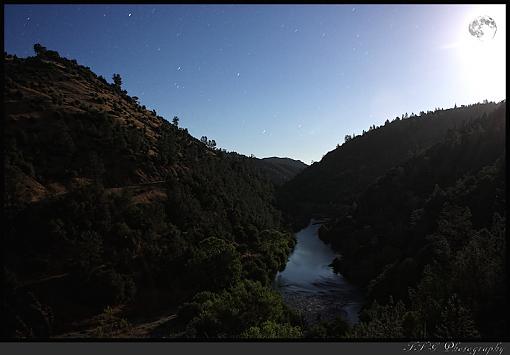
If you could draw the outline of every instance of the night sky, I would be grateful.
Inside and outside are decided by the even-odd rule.
[[[139,96],[141,104],[170,120],[176,115],[180,117],[180,124],[198,139],[204,134],[217,142],[219,147],[258,157],[284,156],[310,163],[342,143],[346,134],[359,134],[373,124],[380,125],[403,114],[478,102],[486,99],[499,101],[505,98],[506,54],[506,6],[442,5],[316,5],[186,5],[4,5],[5,51],[22,57],[33,56],[33,44],[38,42],[68,58],[76,60],[111,81],[112,73],[121,73],[123,86],[131,96]],[[475,16],[488,15],[496,21],[498,29],[494,38],[482,42],[469,34],[468,26]]]

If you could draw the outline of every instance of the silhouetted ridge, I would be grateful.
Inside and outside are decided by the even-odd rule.
[[[341,210],[352,203],[353,198],[393,167],[422,152],[444,138],[449,130],[454,130],[485,113],[493,111],[498,106],[494,103],[485,103],[460,107],[453,109],[439,109],[435,111],[408,118],[398,118],[391,122],[387,121],[385,125],[376,128],[372,127],[362,135],[348,138],[346,142],[324,156],[321,161],[313,164],[284,185],[279,191],[279,202],[283,209],[291,216],[300,216],[304,220],[314,214],[326,214]]]

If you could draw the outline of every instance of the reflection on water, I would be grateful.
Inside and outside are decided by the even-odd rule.
[[[321,224],[313,219],[308,226],[296,234],[297,243],[288,261],[284,270],[276,275],[274,286],[281,293],[284,300],[289,306],[301,312],[307,322],[313,323],[319,320],[332,319],[340,315],[351,324],[358,323],[358,313],[364,300],[362,291],[347,282],[342,275],[335,274],[329,265],[336,255],[330,247],[318,238],[318,230]]]

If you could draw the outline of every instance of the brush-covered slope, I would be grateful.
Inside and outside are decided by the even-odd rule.
[[[231,314],[222,313],[210,323],[225,325],[230,320],[239,320],[227,330],[221,328],[221,337],[235,336],[267,320],[283,328],[288,322],[288,312],[268,287],[277,270],[283,267],[294,241],[291,235],[282,229],[279,212],[273,206],[273,186],[259,171],[251,158],[212,148],[191,136],[175,120],[171,123],[139,104],[122,89],[120,79],[112,85],[89,69],[40,46],[35,46],[37,56],[22,59],[8,55],[4,58],[5,190],[4,259],[5,291],[2,333],[8,337],[46,337],[80,328],[84,320],[112,307],[128,310],[132,314],[146,314],[152,309],[175,308],[201,291],[208,291],[211,298],[241,289],[259,294],[260,298],[240,299],[251,312],[258,312],[258,303],[264,302],[265,309],[278,308],[278,312],[266,312],[257,317],[248,317],[242,312]],[[220,330],[213,327],[206,330],[185,325],[198,323],[199,313],[187,312],[186,316],[178,317],[186,330],[183,336],[216,336]]]
[[[383,175],[391,168],[422,152],[444,138],[448,130],[454,129],[485,113],[495,110],[496,104],[492,103],[487,103],[460,107],[446,110],[441,109],[407,118],[398,118],[391,122],[387,121],[384,126],[373,128],[363,134],[350,139],[340,146],[325,155],[320,162],[313,164],[284,185],[279,191],[279,202],[284,210],[291,216],[307,219],[314,214],[325,215],[339,211],[345,203],[350,205],[353,198],[379,177]]]

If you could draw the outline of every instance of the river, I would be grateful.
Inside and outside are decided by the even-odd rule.
[[[331,320],[339,315],[351,325],[359,321],[358,313],[363,303],[364,294],[360,289],[346,281],[342,275],[334,273],[330,265],[336,255],[330,247],[319,239],[318,232],[321,222],[312,219],[308,226],[296,233],[297,243],[283,271],[277,273],[274,283],[274,287],[282,296],[286,304],[301,313],[307,323],[314,323],[320,320]]]

